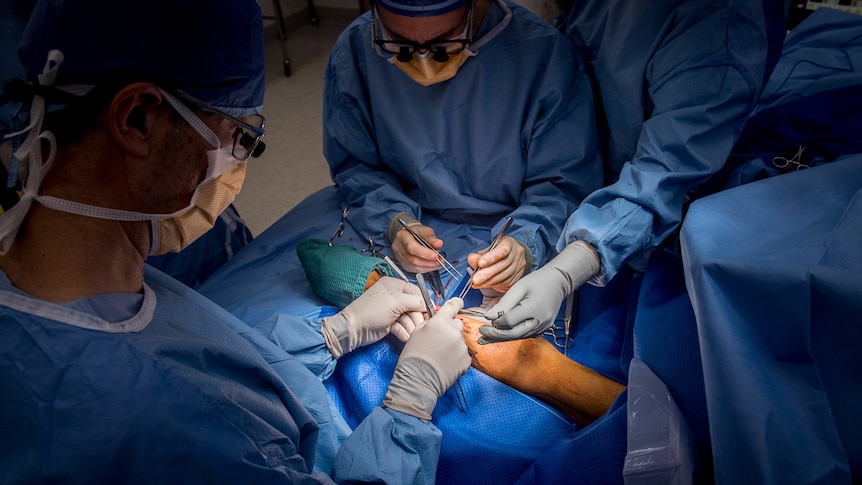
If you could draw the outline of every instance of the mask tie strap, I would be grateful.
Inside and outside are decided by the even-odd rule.
[[[15,159],[28,161],[28,171],[21,198],[13,207],[0,216],[0,254],[6,254],[10,248],[21,225],[33,202],[37,197],[44,175],[50,168],[53,162],[56,146],[56,140],[53,134],[49,132],[41,132],[45,111],[45,98],[40,95],[34,95],[31,107],[30,117],[31,121],[26,129],[8,136],[15,136],[29,132],[26,139],[14,154]],[[58,50],[51,50],[48,54],[47,60],[42,74],[38,75],[38,83],[43,86],[51,86],[55,81],[58,69],[63,60],[63,54]],[[50,152],[47,159],[43,164],[41,145],[42,140],[48,140],[50,147]]]

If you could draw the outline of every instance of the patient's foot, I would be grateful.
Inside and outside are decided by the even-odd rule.
[[[602,375],[566,357],[552,344],[543,338],[526,339],[481,345],[476,342],[480,336],[478,327],[487,323],[467,317],[459,316],[464,323],[464,335],[472,360],[473,367],[498,380],[526,394],[540,398],[551,403],[579,424],[586,425],[604,414],[625,386]]]
[[[547,352],[553,352],[559,354],[550,342],[542,338],[525,339],[481,345],[477,341],[480,335],[478,328],[486,323],[467,317],[459,316],[464,323],[464,335],[472,361],[472,366],[488,375],[521,391],[530,394],[537,389],[536,382],[541,380],[543,372],[542,360],[550,360],[550,355],[543,355]]]

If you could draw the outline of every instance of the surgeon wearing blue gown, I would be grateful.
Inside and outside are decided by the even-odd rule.
[[[595,132],[594,104],[584,67],[571,43],[544,21],[509,0],[378,0],[371,10],[348,26],[334,45],[325,76],[324,107],[324,150],[340,200],[349,207],[348,220],[360,234],[369,235],[376,241],[389,239],[396,261],[412,273],[440,269],[434,252],[419,245],[397,220],[402,219],[437,249],[447,249],[442,238],[459,236],[478,227],[487,235],[499,232],[508,215],[513,217],[512,227],[497,249],[482,257],[481,247],[470,248],[469,263],[480,268],[474,279],[475,287],[503,290],[550,257],[567,216],[587,194],[601,186],[601,166]]]
[[[452,298],[430,320],[422,321],[423,301],[415,285],[384,277],[342,311],[320,322],[295,319],[295,337],[322,360],[331,360],[389,334],[410,331],[382,404],[352,431],[332,408],[318,374],[191,288],[143,263],[148,255],[182,250],[208,229],[241,188],[246,169],[262,146],[265,124],[261,112],[264,90],[262,21],[259,3],[249,0],[39,0],[19,47],[27,79],[15,92],[29,107],[29,127],[16,154],[28,171],[20,201],[0,216],[0,481],[7,483],[330,483],[337,482],[434,483],[442,434],[429,421],[438,398],[467,369],[470,361],[455,314],[464,303]]]
[[[723,166],[781,50],[785,30],[782,0],[670,0],[648,1],[622,0],[561,0],[556,24],[576,45],[586,61],[595,92],[602,152],[605,160],[605,186],[589,195],[569,217],[556,248],[561,252],[546,265],[518,282],[486,315],[494,318],[493,325],[482,328],[485,342],[537,336],[551,326],[565,296],[586,282],[603,287],[626,265],[642,266],[643,259],[678,229],[687,197]]]

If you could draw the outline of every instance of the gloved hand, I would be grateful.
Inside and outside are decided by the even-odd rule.
[[[350,304],[337,314],[323,319],[321,330],[327,346],[336,359],[358,347],[377,342],[391,332],[404,342],[416,326],[424,320],[422,312],[425,308],[419,288],[400,279],[384,276]]]
[[[391,220],[389,228],[391,247],[396,262],[405,270],[415,273],[424,273],[441,269],[441,265],[437,259],[437,253],[419,243],[408,230],[404,229],[398,221],[399,217],[414,231],[433,247],[438,250],[442,249],[443,241],[437,238],[432,227],[426,226],[408,214],[400,213]]]
[[[486,249],[478,252],[469,254],[467,258],[468,264],[474,268],[477,268],[473,276],[472,286],[478,289],[490,288],[499,292],[506,292],[523,276],[528,266],[528,261],[532,261],[532,256],[527,248],[512,237],[505,236],[491,252]]]
[[[452,298],[445,303],[434,316],[414,331],[401,353],[382,405],[389,408],[429,421],[438,399],[468,368],[471,362],[462,333],[463,323],[454,316],[463,308],[463,301],[459,298]]]
[[[596,250],[585,241],[575,241],[567,246],[562,252],[544,266],[522,278],[504,295],[497,304],[486,312],[485,316],[493,325],[479,328],[483,337],[478,340],[480,344],[534,337],[539,335],[552,326],[564,298],[600,271],[599,255]]]

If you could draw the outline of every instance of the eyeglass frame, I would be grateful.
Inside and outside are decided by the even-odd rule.
[[[474,2],[470,0],[468,8],[466,29],[468,33],[466,38],[429,41],[421,44],[408,39],[400,40],[389,40],[379,39],[377,35],[377,16],[376,14],[377,8],[375,4],[372,8],[371,14],[372,30],[372,43],[381,49],[383,52],[397,56],[397,60],[404,62],[409,62],[417,51],[424,50],[431,52],[434,60],[438,62],[446,62],[450,54],[457,54],[465,50],[473,42],[473,30],[472,26],[473,20]],[[433,46],[442,44],[461,44],[457,50],[451,51],[442,47],[435,50]],[[387,48],[386,44],[398,44],[401,48],[397,51],[392,51]],[[441,59],[439,49],[443,49],[443,53],[447,56]],[[380,25],[381,29],[386,29],[381,20]],[[411,52],[405,52],[408,48],[412,48]]]
[[[256,135],[254,141],[249,149],[246,149],[247,156],[243,158],[236,155],[236,147],[238,143],[242,147],[241,138],[247,134],[243,132],[238,136],[234,136],[232,151],[232,155],[238,159],[256,158],[262,154],[266,147],[265,143],[261,141],[265,134],[265,126],[266,122],[265,117],[259,114],[251,115],[260,118],[262,124],[258,128],[203,101],[181,90],[178,89],[173,91],[176,97],[181,101],[192,105],[199,110],[217,115]]]

